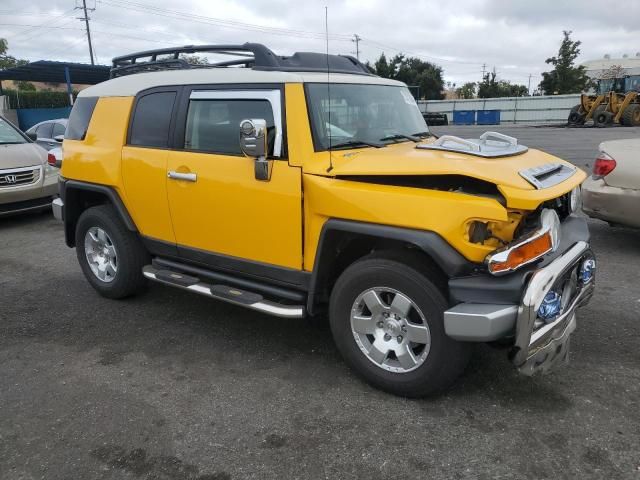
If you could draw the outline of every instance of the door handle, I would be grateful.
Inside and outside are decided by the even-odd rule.
[[[192,182],[196,182],[197,180],[197,174],[195,173],[182,173],[174,171],[169,171],[168,174],[168,178],[176,180],[180,180]]]

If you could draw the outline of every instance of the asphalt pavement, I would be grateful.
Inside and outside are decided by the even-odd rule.
[[[434,399],[408,400],[382,393],[361,382],[340,359],[325,323],[273,318],[154,283],[145,294],[125,301],[106,300],[95,293],[83,277],[73,251],[64,245],[62,227],[48,213],[0,220],[0,479],[165,479],[170,480],[277,479],[640,479],[640,231],[610,227],[603,222],[589,221],[599,265],[596,294],[590,304],[579,312],[578,327],[572,338],[571,362],[563,369],[544,377],[520,377],[506,360],[506,351],[479,345],[464,376],[447,394]],[[477,137],[480,130],[492,129],[517,136],[525,144],[550,151],[585,167],[595,156],[598,143],[607,138],[639,136],[640,129],[576,129],[519,126],[490,128],[436,127],[434,131]]]

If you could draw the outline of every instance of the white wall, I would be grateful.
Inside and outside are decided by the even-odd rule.
[[[571,108],[580,102],[580,94],[567,95],[518,97],[460,100],[438,100],[418,101],[419,107],[422,112],[430,112],[447,113],[449,122],[453,123],[453,110],[501,110],[500,118],[502,123],[551,123],[566,122]]]

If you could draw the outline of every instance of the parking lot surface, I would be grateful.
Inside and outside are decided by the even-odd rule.
[[[112,301],[99,297],[83,278],[74,253],[64,245],[62,227],[48,213],[0,220],[0,479],[346,479],[421,478],[456,479],[640,479],[640,232],[591,221],[594,248],[599,261],[596,295],[579,313],[578,328],[572,338],[571,364],[544,377],[526,378],[515,374],[503,350],[478,345],[464,377],[446,394],[435,399],[405,400],[372,389],[353,375],[339,357],[325,323],[273,318],[154,283],[144,295],[124,301]],[[437,127],[433,130],[474,138],[486,128],[519,137],[522,143],[557,154],[587,169],[602,140],[640,135],[640,128],[582,129],[514,127]]]

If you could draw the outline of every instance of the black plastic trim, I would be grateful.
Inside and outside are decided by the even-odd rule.
[[[306,298],[306,293],[297,290],[284,288],[265,282],[243,278],[221,272],[215,271],[176,260],[164,258],[156,258],[152,260],[153,267],[173,270],[190,274],[201,278],[234,286],[254,292],[259,292],[273,298],[290,300],[296,302],[304,302]]]
[[[414,246],[429,255],[448,277],[453,277],[463,275],[471,272],[477,265],[467,260],[444,240],[441,236],[434,232],[338,219],[329,219],[323,226],[319,239],[309,287],[308,312],[312,315],[318,296],[324,287],[332,262],[332,257],[335,253],[334,247],[342,234],[352,234],[381,239],[401,241]]]
[[[143,243],[151,255],[170,259],[174,261],[190,264],[201,269],[218,272],[222,271],[234,276],[241,276],[261,282],[265,282],[305,292],[308,287],[311,274],[307,272],[254,261],[175,244],[141,235]]]
[[[79,181],[60,178],[59,183],[59,193],[64,203],[64,213],[65,235],[66,244],[70,247],[75,247],[75,225],[80,214],[82,205],[73,198],[75,191],[88,191],[98,193],[107,197],[128,229],[135,232],[137,228],[120,197],[114,188],[108,186]]]
[[[196,263],[217,270],[221,270],[254,278],[301,290],[306,291],[308,287],[311,274],[302,270],[297,270],[240,258],[217,253],[214,253],[195,248],[178,245],[177,247],[179,257],[187,261]]]

